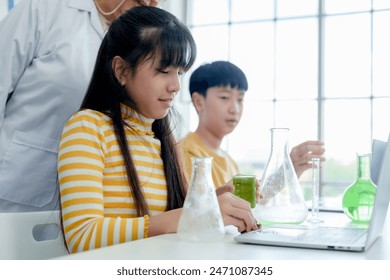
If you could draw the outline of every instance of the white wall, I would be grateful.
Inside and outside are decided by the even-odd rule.
[[[186,22],[186,0],[160,0],[161,6],[164,10],[168,11],[173,14],[184,23]]]

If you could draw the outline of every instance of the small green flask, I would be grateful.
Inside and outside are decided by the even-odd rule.
[[[357,178],[345,191],[343,195],[342,202],[343,211],[352,221],[357,222],[364,222],[366,223],[370,221],[375,198],[376,190],[376,185],[372,182],[371,177],[371,154],[357,154]]]

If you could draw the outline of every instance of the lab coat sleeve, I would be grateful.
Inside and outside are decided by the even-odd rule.
[[[25,0],[18,3],[0,23],[0,112],[0,130],[1,130],[5,114],[6,104],[8,100],[17,87],[17,83],[23,74],[26,68],[31,66],[33,62],[35,52],[43,35],[43,30],[42,26],[47,17],[44,15],[48,13],[42,0]]]

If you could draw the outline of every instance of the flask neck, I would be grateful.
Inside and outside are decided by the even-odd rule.
[[[194,182],[204,181],[208,182],[212,182],[212,177],[211,173],[212,167],[212,159],[211,157],[207,157],[201,158],[195,157],[193,158],[192,159],[192,176],[191,181]]]
[[[289,129],[285,128],[275,128],[271,129],[271,133],[272,131],[271,138],[272,142],[270,143],[272,144],[271,148],[273,152],[276,151],[287,151],[288,149],[288,135]]]
[[[370,154],[365,154],[363,155],[358,155],[357,158],[357,179],[360,180],[370,180],[371,178],[371,159]]]

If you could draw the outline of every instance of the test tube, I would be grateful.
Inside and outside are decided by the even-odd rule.
[[[320,158],[312,158],[311,162],[312,164],[312,199],[311,216],[309,220],[308,221],[312,223],[319,223],[324,221],[319,217],[319,195],[320,175]]]

